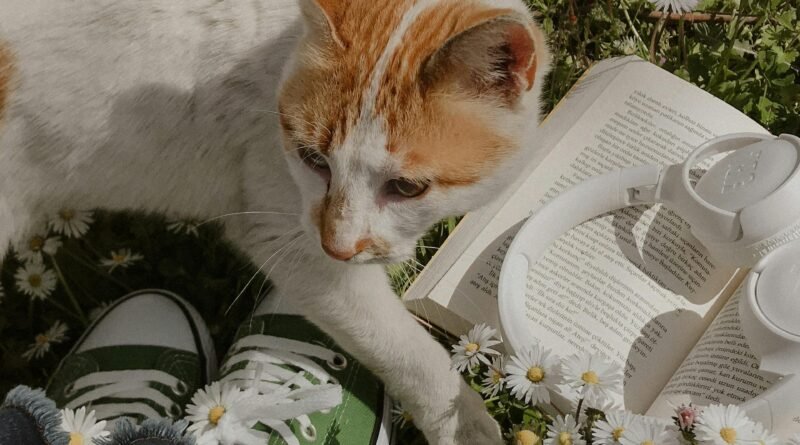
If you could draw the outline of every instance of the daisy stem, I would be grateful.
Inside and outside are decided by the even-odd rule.
[[[576,412],[576,422],[580,423],[579,422],[581,411],[582,406],[584,401],[584,398],[580,398],[579,401],[577,405]]]
[[[556,412],[560,413],[559,414],[559,415],[564,416],[565,413],[557,407],[554,403],[550,403],[550,406],[554,408]]]
[[[55,270],[58,276],[60,281],[64,287],[65,291],[69,298],[84,326],[88,326],[88,319],[84,313],[76,297],[70,288],[54,256],[51,256],[52,262]]]

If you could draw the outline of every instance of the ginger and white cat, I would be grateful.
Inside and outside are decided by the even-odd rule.
[[[226,235],[287,294],[301,302],[305,314],[380,376],[433,444],[501,444],[500,431],[485,411],[482,401],[450,368],[448,354],[410,316],[389,288],[382,263],[402,261],[413,255],[416,239],[433,223],[446,215],[461,214],[486,203],[511,181],[536,145],[540,87],[550,61],[543,36],[520,0],[77,0],[0,1],[0,252],[35,222],[34,217],[64,205],[155,211],[183,217],[210,218],[237,212],[267,212],[225,218]]]

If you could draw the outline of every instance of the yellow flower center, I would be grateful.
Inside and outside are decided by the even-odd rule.
[[[736,443],[737,433],[735,429],[729,427],[725,427],[720,430],[720,435],[725,442],[729,444],[733,444]]]
[[[407,411],[403,411],[401,415],[405,422],[411,422],[413,421],[413,417],[410,412]]]
[[[126,262],[127,256],[123,254],[113,254],[112,257],[112,261],[117,264],[122,264]]]
[[[68,221],[72,220],[75,216],[75,211],[71,209],[61,209],[58,213],[59,217],[63,220]]]
[[[71,432],[70,434],[70,438],[69,445],[83,445],[84,443],[84,439],[83,435],[77,432]]]
[[[596,373],[595,372],[590,370],[591,371],[587,371],[582,374],[581,379],[587,384],[597,384],[599,383],[599,379]]]
[[[44,246],[45,242],[44,238],[40,236],[35,236],[31,238],[29,242],[29,246],[32,251],[37,252],[41,250]]]
[[[623,434],[625,430],[622,427],[618,427],[612,430],[612,436],[615,441],[619,441]]]
[[[527,372],[526,376],[531,382],[536,383],[541,382],[545,376],[544,370],[541,367],[535,366],[530,368]]]
[[[558,437],[558,441],[559,445],[572,445],[573,441],[572,440],[572,434],[568,432],[561,432]]]
[[[470,343],[465,346],[465,350],[469,353],[474,353],[481,347],[476,343]]]
[[[521,430],[515,434],[516,441],[515,445],[535,445],[539,443],[540,437],[533,432],[529,430]]]
[[[40,275],[36,274],[32,274],[28,277],[28,281],[32,288],[39,288],[42,284],[42,278]]]
[[[40,334],[35,337],[35,343],[38,345],[43,345],[48,343],[49,342],[49,338],[45,335],[44,334]]]
[[[641,445],[654,445],[653,441],[649,440],[646,440],[642,442]]]
[[[209,422],[214,425],[217,425],[219,421],[225,413],[225,408],[221,406],[216,406],[209,411],[208,418]]]
[[[494,384],[498,384],[501,380],[502,377],[501,376],[499,372],[495,371],[492,374],[492,381]]]

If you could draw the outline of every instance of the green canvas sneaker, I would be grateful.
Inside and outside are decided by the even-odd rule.
[[[212,341],[205,324],[194,308],[181,298],[165,291],[146,290],[131,294],[116,301],[95,320],[61,363],[51,379],[47,389],[48,396],[54,400],[58,407],[75,409],[83,406],[95,411],[99,420],[128,419],[138,424],[147,419],[181,419],[184,415],[184,408],[196,390],[216,376],[216,360]]]
[[[188,429],[194,432],[199,443],[221,443],[228,441],[246,444],[281,445],[338,444],[349,445],[389,445],[391,401],[385,395],[382,383],[369,371],[336,345],[333,340],[303,318],[288,304],[290,299],[281,297],[274,292],[259,307],[252,318],[242,324],[220,370],[221,379],[209,393],[197,398],[188,418],[196,423]],[[254,421],[244,423],[253,427],[250,431],[226,436],[221,430],[226,410]],[[228,406],[215,404],[211,399],[226,400],[225,389],[232,386],[243,392],[227,399],[239,399]]]

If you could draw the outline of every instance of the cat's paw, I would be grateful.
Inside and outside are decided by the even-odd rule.
[[[480,395],[463,383],[460,392],[447,412],[441,417],[434,434],[429,435],[429,440],[432,445],[500,445],[504,443],[499,426],[487,411],[483,400]]]

